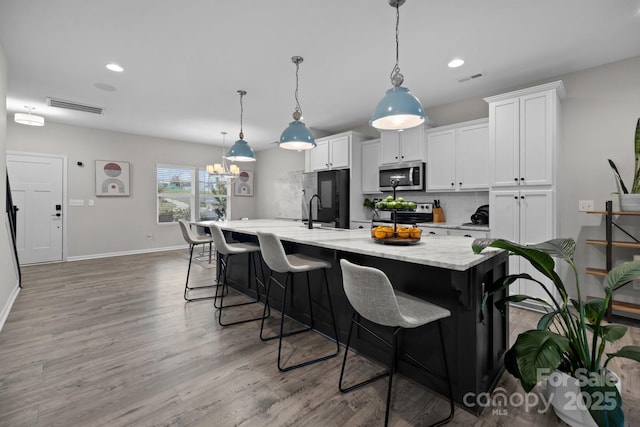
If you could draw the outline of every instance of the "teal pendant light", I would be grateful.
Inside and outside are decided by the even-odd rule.
[[[401,86],[404,80],[404,76],[400,73],[399,62],[399,8],[406,0],[389,0],[389,4],[396,9],[396,63],[391,74],[391,81],[394,87],[388,90],[383,98],[378,104],[375,109],[370,120],[371,126],[380,130],[402,130],[418,126],[424,123],[427,119],[420,102],[406,87]]]
[[[228,151],[225,158],[233,162],[241,162],[256,161],[255,154],[251,147],[249,146],[248,142],[244,140],[244,136],[242,124],[243,124],[243,98],[247,92],[243,90],[237,90],[240,97],[241,114],[240,115],[240,128],[239,138]]]
[[[294,121],[289,123],[289,126],[282,132],[278,147],[291,150],[305,150],[314,148],[316,145],[315,141],[311,133],[304,123],[299,120],[302,118],[302,112],[298,98],[298,78],[299,64],[303,62],[303,58],[300,56],[292,56],[292,61],[296,66],[296,85],[295,94],[296,106],[293,115]]]

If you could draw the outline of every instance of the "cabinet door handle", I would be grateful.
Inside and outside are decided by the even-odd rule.
[[[526,197],[524,196],[520,196],[520,199],[524,199]]]
[[[517,200],[518,198],[518,196],[514,196],[514,199]]]
[[[454,187],[455,186],[454,182],[451,182],[451,186]]]
[[[513,181],[518,182],[518,178],[517,177],[513,179],[515,180]]]
[[[462,186],[462,182],[459,182],[459,186],[461,187]]]
[[[525,179],[526,178],[522,177],[521,176],[520,181],[524,181]]]

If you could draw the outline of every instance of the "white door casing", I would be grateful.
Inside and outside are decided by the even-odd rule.
[[[17,245],[20,264],[28,264],[44,262],[63,261],[64,206],[63,199],[64,173],[64,158],[59,156],[31,154],[17,154],[7,153],[7,167],[14,204],[18,207],[17,218]]]

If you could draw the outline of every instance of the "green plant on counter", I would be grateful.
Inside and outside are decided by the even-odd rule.
[[[617,180],[619,191],[625,194],[631,194],[640,193],[640,119],[639,117],[636,126],[634,142],[635,158],[635,163],[634,174],[631,189],[630,191],[625,185],[615,164],[611,159],[607,159],[611,167]]]
[[[474,253],[479,253],[487,247],[499,248],[509,251],[511,255],[523,257],[538,271],[552,282],[547,284],[527,274],[508,275],[492,284],[484,295],[483,306],[491,294],[504,290],[520,279],[532,281],[538,284],[549,297],[551,302],[525,295],[511,295],[496,302],[495,306],[504,314],[507,303],[534,300],[546,309],[535,328],[521,333],[505,355],[505,366],[512,375],[519,379],[526,392],[530,392],[540,379],[557,369],[577,378],[586,376],[594,381],[581,382],[581,389],[584,395],[590,413],[598,426],[624,426],[624,418],[620,393],[615,386],[604,380],[604,370],[613,358],[622,357],[640,362],[640,346],[626,346],[614,353],[605,353],[607,342],[617,341],[625,335],[627,328],[621,325],[603,324],[603,320],[612,297],[613,292],[640,275],[640,261],[629,262],[613,268],[606,276],[604,290],[605,298],[583,301],[576,266],[573,260],[576,245],[574,239],[562,238],[527,246],[500,239],[476,239],[472,245]],[[574,272],[576,299],[570,299],[565,285],[555,270],[554,257],[563,260]],[[597,405],[597,396],[611,396],[615,398],[615,405]],[[552,287],[560,297],[557,301],[553,298]]]

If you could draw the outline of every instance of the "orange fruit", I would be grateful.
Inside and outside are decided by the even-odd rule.
[[[411,238],[416,239],[420,239],[422,231],[420,228],[416,227],[415,227],[410,230],[410,234]]]
[[[375,229],[374,236],[377,239],[383,239],[387,237],[387,232],[383,230],[378,230],[380,229],[376,230]]]
[[[409,238],[409,237],[411,233],[406,229],[405,230],[397,232],[398,237],[405,239]]]

